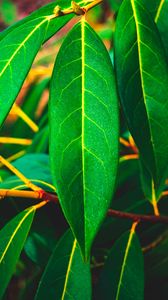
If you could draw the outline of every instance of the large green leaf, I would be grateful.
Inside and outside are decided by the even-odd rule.
[[[57,58],[53,74],[51,86],[50,107],[50,152],[52,173],[54,182],[58,191],[59,199],[65,215],[78,241],[84,256],[88,257],[91,245],[96,234],[102,222],[112,199],[117,169],[118,153],[118,117],[117,98],[113,70],[109,56],[102,42],[90,26],[82,19],[72,30],[68,35],[62,46]]]
[[[59,0],[59,1],[52,3],[41,9],[27,18],[17,24],[13,26],[2,35],[0,37],[0,105],[1,109],[0,116],[0,127],[5,119],[19,91],[30,68],[34,59],[42,44],[55,33],[61,28],[72,18],[74,14],[67,15],[60,17],[54,19],[53,10],[56,5],[60,5],[61,9],[66,9],[71,7],[71,1],[65,1]]]
[[[90,268],[89,264],[84,263],[82,259],[81,253],[77,243],[72,234],[70,229],[62,238],[55,248],[42,277],[36,295],[35,300],[44,300],[48,299],[53,300],[68,300],[72,299],[89,300],[91,299],[91,283]]]
[[[115,62],[117,74],[119,90],[123,107],[125,112],[130,130],[139,149],[140,155],[144,165],[148,173],[151,178],[150,183],[150,187],[151,193],[150,198],[152,198],[152,181],[157,199],[159,196],[160,190],[166,176],[168,161],[168,129],[167,125],[168,115],[168,68],[165,57],[164,51],[157,28],[148,11],[139,1],[133,0],[125,0],[122,5],[118,16],[115,40]]]
[[[31,207],[31,208],[25,210],[19,214],[13,219],[3,228],[1,229],[0,234],[0,290],[0,300],[3,295],[8,284],[15,269],[15,267],[19,257],[32,223],[34,214],[35,212],[35,207]]]
[[[166,52],[167,58],[168,56],[168,24],[167,20],[168,10],[168,0],[157,0],[149,1],[143,0],[144,2],[144,3],[152,14],[153,17],[156,23],[164,45]]]
[[[99,299],[104,300],[132,300],[130,299],[143,300],[144,298],[144,274],[143,257],[140,244],[138,239],[134,231],[130,230],[122,235],[120,239],[115,243],[111,250],[106,262],[103,270],[101,276],[99,284],[100,285],[99,294]]]

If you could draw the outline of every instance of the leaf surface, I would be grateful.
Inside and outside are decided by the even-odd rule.
[[[159,30],[159,32],[165,48],[167,57],[168,57],[168,24],[167,20],[168,10],[168,1],[166,0],[161,0],[147,1],[143,0],[145,4],[151,13],[153,12],[153,14],[152,14],[156,24]],[[153,11],[152,9],[153,7]]]
[[[62,46],[57,58],[53,74],[51,86],[50,105],[49,109],[50,113],[50,149],[51,167],[53,176],[53,180],[58,192],[60,202],[66,217],[78,241],[84,256],[88,257],[91,245],[96,234],[102,222],[112,199],[116,175],[118,160],[118,115],[117,98],[112,66],[109,56],[102,42],[90,26],[82,19],[71,31],[68,35]]]
[[[37,11],[28,17],[12,26],[8,29],[4,31],[4,34],[0,35],[0,105],[1,109],[0,114],[0,126],[2,125],[15,99],[18,94],[26,76],[32,64],[34,59],[42,44],[47,40],[55,33],[65,25],[75,14],[66,15],[61,17],[54,18],[53,10],[56,5],[60,5],[61,9],[66,9],[71,7],[71,1],[63,1],[61,0],[50,4]]]
[[[72,299],[89,300],[91,299],[91,283],[90,268],[89,264],[84,263],[82,259],[81,253],[79,247],[70,230],[60,239],[51,257],[40,281],[35,300],[46,300],[47,298],[51,300],[68,300]]]
[[[101,276],[99,284],[100,285],[99,296],[101,300],[108,300],[112,299],[119,300],[132,300],[130,299],[143,300],[144,298],[144,274],[143,257],[139,241],[134,231],[130,230],[122,235],[116,242],[112,248],[106,262],[103,270]]]
[[[167,125],[168,115],[168,68],[165,57],[164,51],[157,28],[148,11],[139,1],[133,0],[125,0],[122,5],[118,16],[115,40],[115,62],[117,74],[119,90],[123,107],[125,112],[130,130],[139,149],[140,155],[144,165],[151,178],[151,199],[152,197],[152,182],[157,199],[158,198],[165,178],[167,173],[168,157],[168,129]]]
[[[2,297],[13,274],[22,249],[24,245],[27,236],[30,229],[35,211],[35,207],[31,207],[31,208],[25,210],[19,214],[8,223],[5,227],[1,229],[0,234],[0,275],[1,273],[0,280],[0,298]]]

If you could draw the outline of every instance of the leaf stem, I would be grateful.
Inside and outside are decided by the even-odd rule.
[[[27,152],[24,150],[22,150],[14,154],[7,158],[7,161],[10,162],[19,158],[25,154]],[[1,164],[0,162],[0,169],[3,165],[2,162]]]
[[[39,129],[35,122],[32,120],[30,118],[17,104],[14,104],[12,109],[12,113],[13,113],[20,117],[20,118],[33,130],[31,131],[38,132]]]
[[[69,8],[62,10],[61,9],[59,6],[56,6],[54,10],[54,14],[51,16],[50,17],[50,18],[59,17],[73,13],[77,14],[77,15],[82,14],[81,11],[83,11],[83,15],[84,14],[94,7],[103,2],[103,0],[94,0],[96,1],[91,1],[90,3],[83,7],[80,7],[80,5],[80,3],[76,3],[76,7],[77,6],[81,8],[80,9],[80,12],[78,13],[79,10],[75,9],[74,7],[75,7],[74,3],[76,2],[72,1],[73,3],[72,7],[70,8]]]
[[[32,144],[32,140],[30,139],[17,138],[5,137],[0,137],[0,143],[5,144],[15,144],[27,146]]]
[[[157,216],[159,216],[160,215],[157,203],[155,191],[154,182],[152,179],[152,205],[154,210],[154,214]]]
[[[139,157],[139,155],[137,154],[128,154],[130,155],[125,155],[120,158],[120,162],[126,161],[127,160],[138,159]]]
[[[40,191],[41,189],[37,186],[32,183],[31,182],[30,180],[25,177],[22,173],[11,164],[9,164],[11,163],[4,158],[5,157],[0,156],[0,163],[1,163],[6,167],[19,178],[20,178],[20,180],[24,182],[28,188],[32,189],[34,191]]]

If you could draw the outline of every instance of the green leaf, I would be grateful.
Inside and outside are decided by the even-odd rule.
[[[134,138],[139,150],[141,158],[151,178],[150,182],[154,182],[154,188],[156,195],[158,199],[167,173],[168,157],[167,153],[168,145],[168,129],[167,125],[168,115],[168,88],[168,68],[165,57],[164,51],[157,28],[148,11],[141,3],[134,0],[125,0],[121,6],[117,21],[115,41],[115,62],[117,74],[119,90],[123,107],[126,115],[130,131]]]
[[[68,221],[80,245],[83,255],[87,258],[94,238],[103,220],[112,199],[116,175],[118,160],[118,115],[117,98],[114,78],[112,66],[109,56],[102,42],[90,26],[82,19],[70,32],[64,42],[58,55],[55,66],[52,79],[49,111],[50,113],[50,150],[51,166],[54,182],[58,193],[61,206]]]
[[[156,238],[155,237],[156,242],[155,244],[155,240],[153,244],[156,247],[151,247],[145,254],[145,260],[146,274],[148,279],[150,279],[154,277],[158,278],[163,278],[168,276],[168,262],[167,258],[168,248],[168,231],[167,231],[163,233],[163,229],[162,231],[162,235],[156,240]]]
[[[16,6],[15,5],[12,1],[8,0],[2,0],[2,3],[0,9],[0,15],[5,23],[9,25],[13,23],[16,20],[17,14]]]
[[[106,262],[103,270],[101,276],[99,284],[100,285],[99,294],[99,299],[105,300],[109,300],[113,299],[118,300],[132,300],[130,299],[143,300],[144,298],[144,274],[143,257],[140,244],[138,239],[133,229],[121,235],[121,237],[116,242],[112,248]]]
[[[32,64],[34,59],[42,44],[55,33],[60,29],[72,18],[74,14],[67,15],[60,17],[54,19],[53,10],[57,3],[63,9],[71,7],[71,1],[65,1],[60,0],[55,3],[50,4],[42,9],[33,14],[29,17],[24,19],[24,20],[13,26],[9,30],[4,32],[4,35],[0,35],[0,105],[1,109],[0,118],[0,126],[2,125],[15,99],[18,94],[26,76]]]
[[[157,19],[160,13],[160,11],[162,8],[162,6],[164,2],[164,0],[156,0],[150,1],[142,0],[143,5],[145,5],[151,14],[153,18],[153,19]]]
[[[90,268],[89,264],[84,263],[82,259],[81,253],[77,243],[72,234],[70,229],[62,238],[57,245],[50,259],[42,277],[40,281],[35,300],[47,300],[45,299],[56,300],[64,299],[68,300],[72,299],[89,300],[91,299],[91,283]]]
[[[157,26],[165,48],[167,57],[168,57],[168,24],[167,20],[168,10],[168,1],[166,0],[159,0],[147,1],[143,0],[145,4],[151,13],[153,12],[153,17]],[[152,9],[153,7],[153,11]]]
[[[108,0],[110,7],[114,12],[117,12],[122,2],[122,0]]]
[[[1,299],[14,272],[16,264],[18,260],[26,239],[32,223],[35,211],[35,207],[31,207],[31,208],[25,210],[19,214],[8,223],[5,227],[1,229],[0,234],[0,275],[1,273],[0,280],[0,299]]]
[[[153,209],[149,201],[145,199],[142,189],[140,179],[139,165],[137,160],[126,160],[119,163],[118,173],[118,177],[116,191],[111,207],[112,209],[127,212],[138,214],[153,214]],[[120,219],[108,217],[105,220],[95,240],[94,245],[104,247],[104,245],[111,245],[111,241],[118,239],[121,235],[124,232],[130,228],[132,220]],[[131,190],[131,196],[129,195]]]

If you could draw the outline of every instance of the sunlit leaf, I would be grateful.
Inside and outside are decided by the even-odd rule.
[[[82,19],[72,30],[68,35],[63,44],[57,58],[51,85],[50,110],[50,149],[51,165],[53,176],[53,180],[57,189],[61,206],[68,221],[78,241],[84,256],[88,257],[91,245],[96,234],[102,222],[112,199],[116,176],[118,156],[118,117],[117,98],[113,71],[111,61],[107,52],[102,42],[90,26]]]
[[[63,1],[61,0],[50,4],[29,16],[17,24],[13,26],[8,30],[3,32],[5,33],[0,36],[0,105],[1,109],[0,116],[0,127],[5,119],[15,99],[18,94],[26,76],[32,64],[34,59],[42,44],[50,37],[66,24],[73,16],[73,14],[63,16],[59,18],[54,18],[53,11],[55,6],[60,4],[61,9],[66,9],[71,7],[71,1]]]

